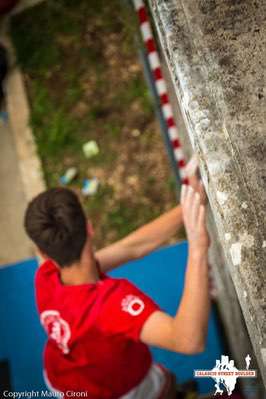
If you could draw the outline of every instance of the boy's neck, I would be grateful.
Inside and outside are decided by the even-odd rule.
[[[60,270],[60,274],[61,282],[65,285],[75,285],[90,284],[96,283],[99,279],[99,274],[97,268],[95,259],[93,258],[78,262],[68,267],[62,268]]]

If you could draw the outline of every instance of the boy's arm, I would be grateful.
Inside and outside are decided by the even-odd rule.
[[[187,232],[189,245],[189,253],[187,269],[183,294],[179,308],[175,317],[171,317],[160,311],[154,312],[145,322],[141,332],[141,339],[144,343],[187,354],[201,352],[204,348],[205,339],[207,331],[208,319],[210,305],[208,279],[208,266],[207,255],[209,240],[205,222],[205,208],[200,203],[199,195],[193,192],[192,188],[183,188],[182,202],[183,206],[184,221]]]
[[[176,207],[130,234],[117,242],[97,251],[95,255],[100,264],[101,268],[104,272],[108,271],[128,261],[142,257],[160,246],[175,234],[179,228],[183,225],[182,210],[181,206],[176,206]]]
[[[104,272],[108,271],[128,261],[140,258],[146,255],[153,250],[159,247],[176,233],[179,228],[183,225],[182,209],[180,205],[175,207],[158,218],[133,232],[123,239],[96,252],[96,257],[100,264],[101,268]],[[206,195],[202,184],[197,175],[198,163],[196,158],[193,156],[187,166],[187,173],[189,177],[189,183],[195,191],[199,193],[202,203],[206,203]]]
[[[182,299],[175,317],[172,317],[165,313],[160,311],[154,312],[146,321],[142,329],[140,339],[146,344],[177,352],[188,354],[192,354],[204,351],[207,329],[209,310],[209,306],[208,264],[206,256],[202,256],[190,254],[190,258],[188,262],[185,285]]]

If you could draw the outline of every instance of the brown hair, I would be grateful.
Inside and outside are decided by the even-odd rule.
[[[25,213],[24,226],[28,235],[41,251],[49,257],[54,260],[62,267],[70,266],[74,262],[79,260],[87,238],[87,224],[85,215],[79,200],[76,194],[70,190],[65,188],[52,188],[36,196],[29,204]]]

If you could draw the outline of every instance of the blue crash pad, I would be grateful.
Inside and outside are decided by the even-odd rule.
[[[1,327],[0,332],[0,360],[8,359],[10,368],[12,389],[17,391],[45,389],[42,377],[42,352],[45,339],[45,335],[40,325],[34,301],[33,279],[37,264],[36,259],[30,259],[15,265],[0,268],[0,290],[1,294],[0,309]],[[161,308],[174,316],[182,294],[187,254],[187,243],[183,243],[163,248],[142,259],[127,264],[109,273],[114,277],[126,277],[155,300]],[[178,382],[184,382],[193,378],[193,369],[211,369],[222,353],[222,347],[215,314],[213,310],[210,318],[206,352],[195,356],[182,355],[154,348],[152,350],[155,360],[163,364],[176,373]],[[213,382],[209,379],[198,379],[200,393],[205,394],[213,391]]]
[[[40,325],[36,307],[35,308],[33,282],[34,276],[37,265],[36,259],[30,259],[15,265],[11,265],[0,269],[0,290],[1,294],[0,307],[0,318],[1,322],[0,337],[0,360],[7,359],[9,364],[11,381],[11,386],[13,391],[36,390],[46,389],[43,381],[42,372],[42,352],[45,339],[45,334]]]

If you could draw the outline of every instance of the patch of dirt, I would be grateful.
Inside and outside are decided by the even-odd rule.
[[[175,205],[176,201],[172,174],[158,123],[155,117],[152,103],[144,80],[142,67],[137,53],[136,40],[138,29],[132,10],[125,10],[120,1],[116,0],[111,3],[93,0],[89,6],[97,8],[98,12],[81,15],[85,2],[81,1],[74,5],[66,0],[60,0],[62,17],[75,19],[79,18],[80,24],[77,31],[63,32],[56,30],[53,44],[60,55],[55,64],[51,65],[45,72],[24,67],[26,81],[33,110],[36,99],[36,83],[47,91],[53,106],[43,118],[44,129],[54,110],[62,109],[70,120],[74,120],[76,128],[75,135],[80,144],[78,148],[67,147],[61,148],[56,157],[49,154],[42,155],[48,186],[57,185],[59,176],[70,166],[76,166],[79,170],[79,177],[70,185],[79,195],[87,211],[95,226],[97,246],[103,246],[119,238]],[[34,18],[26,14],[18,20],[13,28],[19,32],[20,24],[25,24],[36,33],[39,15],[49,14],[49,22],[40,26],[40,32],[43,36],[57,21],[53,13],[54,2],[48,1],[39,6],[39,13],[35,12]],[[97,177],[100,182],[99,192],[93,198],[84,198],[81,193],[82,179],[86,177]],[[82,144],[92,139],[97,141],[100,149],[100,155],[88,160],[83,155]],[[39,130],[37,125],[34,130],[38,141]],[[32,43],[29,38],[29,52],[33,52]],[[47,129],[47,136],[54,134]]]

